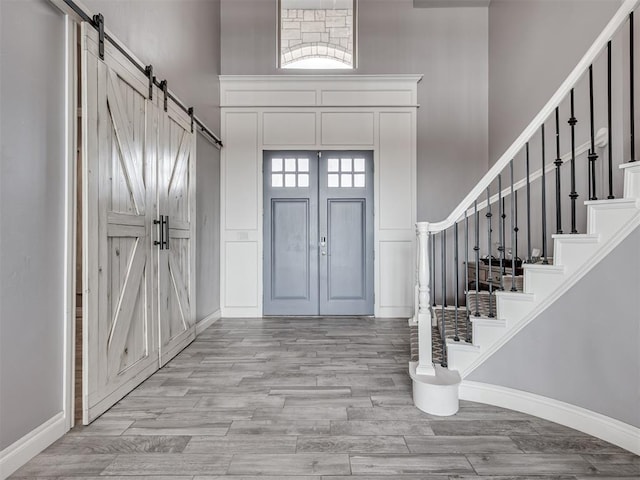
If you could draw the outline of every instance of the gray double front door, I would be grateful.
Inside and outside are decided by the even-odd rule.
[[[264,156],[264,291],[263,311],[265,315],[370,315],[374,314],[373,255],[373,163],[372,151],[265,151]]]

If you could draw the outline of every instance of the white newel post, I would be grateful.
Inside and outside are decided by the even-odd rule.
[[[429,226],[428,222],[420,222],[416,224],[418,241],[418,310],[417,314],[419,347],[419,362],[416,371],[417,375],[435,375],[432,358],[432,322],[430,306],[430,287],[429,282],[430,276],[429,253]]]

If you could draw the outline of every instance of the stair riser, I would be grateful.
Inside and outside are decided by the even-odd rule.
[[[624,198],[640,198],[640,167],[633,166],[635,167],[625,169],[624,182]]]
[[[479,350],[475,348],[456,348],[452,346],[448,346],[448,368],[451,370],[456,370],[461,371],[473,362],[479,355]]]
[[[554,256],[556,265],[561,265],[565,267],[567,273],[571,273],[583,265],[585,261],[592,257],[598,248],[598,243],[583,243],[568,241],[566,241],[558,237],[555,241]]]
[[[508,327],[516,324],[529,313],[535,304],[534,302],[524,301],[517,299],[501,297],[498,297],[498,318],[506,321]]]
[[[473,339],[474,345],[481,347],[487,347],[494,344],[504,333],[506,327],[502,326],[492,326],[480,324],[473,322]]]
[[[537,270],[533,270],[529,271],[525,270],[524,277],[524,287],[526,293],[535,293],[538,298],[544,298],[561,284],[564,278],[564,274],[559,274],[555,272],[545,272]]]
[[[602,241],[606,241],[615,235],[618,231],[638,214],[639,210],[635,207],[622,206],[618,207],[605,207],[589,205],[588,210],[588,233],[599,233]]]

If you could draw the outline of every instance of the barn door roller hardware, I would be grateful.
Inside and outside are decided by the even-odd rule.
[[[191,122],[191,133],[195,132],[194,131],[194,107],[189,107],[188,112]]]
[[[98,31],[99,39],[99,58],[104,61],[104,42],[108,42],[117,50],[133,65],[142,73],[150,79],[150,100],[152,84],[161,89],[163,88],[154,75],[148,72],[146,67],[133,58],[130,53],[106,32],[104,26],[104,17],[100,13],[91,17],[78,5],[72,0],[61,0],[68,8],[67,13],[74,13],[76,17],[90,25]],[[198,118],[194,116],[193,121],[200,129],[207,139],[216,145],[222,148],[223,144],[220,138],[216,135]],[[188,113],[188,108],[167,89],[164,89],[165,95],[165,110],[166,112],[167,99],[171,99],[183,112]]]
[[[94,22],[98,31],[99,39],[99,58],[104,61],[104,43],[105,39],[104,24],[104,16],[100,13],[93,17]]]
[[[167,112],[168,106],[168,83],[166,79],[160,82],[160,87],[163,92],[164,96],[164,102],[163,107],[165,112]]]
[[[149,80],[149,90],[148,94],[149,100],[153,100],[153,89],[155,78],[153,74],[153,65],[149,65],[145,67],[145,72]]]

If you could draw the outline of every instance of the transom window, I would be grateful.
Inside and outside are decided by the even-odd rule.
[[[356,0],[279,0],[279,44],[280,50],[279,67],[290,69],[354,69],[355,41],[355,24]]]
[[[309,159],[305,157],[295,158],[297,157],[290,157],[286,158],[273,158],[271,162],[271,187],[296,188],[294,187],[309,188]]]
[[[331,188],[365,188],[365,158],[328,158],[327,171],[328,171],[327,186]]]

